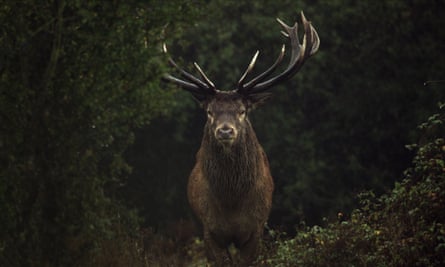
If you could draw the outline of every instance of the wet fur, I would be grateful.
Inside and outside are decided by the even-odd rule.
[[[260,144],[248,119],[246,118],[240,128],[237,140],[229,147],[223,145],[214,137],[210,123],[206,124],[200,150],[197,154],[197,162],[189,178],[188,191],[189,201],[195,213],[203,225],[204,237],[208,258],[215,261],[217,265],[222,265],[228,261],[227,247],[233,243],[239,250],[242,264],[247,264],[256,258],[260,241],[262,237],[263,229],[269,214],[272,200],[273,182],[269,169],[267,158]]]

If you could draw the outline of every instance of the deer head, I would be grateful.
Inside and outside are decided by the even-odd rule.
[[[318,50],[320,41],[317,32],[301,11],[301,15],[304,31],[303,42],[300,44],[298,36],[298,24],[296,23],[291,27],[287,25],[279,19],[276,19],[283,28],[282,34],[290,39],[291,49],[291,57],[288,66],[282,73],[270,78],[273,73],[282,61],[285,53],[285,45],[283,45],[276,61],[264,72],[247,82],[246,79],[253,69],[260,51],[256,52],[246,70],[238,82],[235,90],[219,91],[195,61],[194,65],[201,77],[201,80],[178,66],[173,59],[169,56],[169,63],[178,70],[183,79],[179,79],[167,73],[163,78],[166,81],[171,82],[190,92],[200,103],[202,107],[206,110],[208,117],[207,124],[209,129],[216,139],[225,146],[230,146],[236,141],[245,128],[250,126],[247,116],[247,112],[267,100],[271,94],[269,90],[274,86],[293,77],[300,69],[306,60]],[[164,43],[163,50],[167,55],[167,49]]]

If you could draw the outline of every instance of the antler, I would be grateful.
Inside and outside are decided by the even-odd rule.
[[[283,45],[278,57],[272,66],[262,73],[248,82],[245,81],[248,75],[253,70],[259,51],[256,52],[246,70],[238,82],[236,92],[243,95],[259,95],[275,85],[292,77],[298,72],[308,58],[317,52],[319,47],[320,41],[317,32],[311,24],[305,17],[302,11],[301,16],[304,29],[303,41],[301,45],[298,36],[298,22],[292,28],[277,18],[284,30],[283,35],[290,38],[291,46],[292,51],[290,61],[286,69],[281,73],[272,78],[266,80],[276,69],[283,59],[285,51],[285,45]],[[197,98],[203,100],[207,96],[216,94],[217,90],[214,84],[205,74],[195,61],[194,65],[203,80],[196,77],[179,67],[170,56],[168,62],[179,71],[184,80],[175,77],[167,73],[163,77],[164,80],[174,83],[193,94]],[[165,43],[163,46],[163,52],[168,54]]]
[[[174,83],[186,90],[190,92],[197,97],[200,96],[212,95],[216,93],[216,88],[212,81],[208,79],[208,78],[196,62],[194,62],[194,66],[198,71],[204,81],[203,81],[189,73],[184,70],[178,66],[174,60],[169,56],[168,60],[170,64],[178,70],[181,74],[181,76],[186,80],[182,80],[173,76],[169,74],[165,74],[162,78],[167,81]],[[163,53],[168,54],[167,48],[165,44],[163,46]]]
[[[308,20],[304,16],[303,12],[301,12],[302,21],[304,28],[304,35],[302,44],[299,43],[298,32],[298,23],[295,23],[292,28],[277,18],[277,20],[285,30],[281,32],[286,36],[290,38],[292,52],[290,61],[287,68],[280,74],[270,79],[265,81],[272,73],[281,62],[283,58],[285,50],[284,44],[277,59],[271,67],[261,74],[254,78],[249,82],[245,83],[245,77],[252,71],[258,54],[258,50],[247,69],[238,82],[237,92],[244,95],[261,93],[267,90],[273,86],[281,82],[289,79],[298,72],[306,60],[308,58],[312,55],[317,52],[320,42],[318,35],[316,31]]]

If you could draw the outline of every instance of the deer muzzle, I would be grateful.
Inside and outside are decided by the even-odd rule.
[[[236,128],[229,124],[224,124],[219,127],[216,128],[215,135],[216,139],[221,142],[226,143],[231,143],[235,140],[237,133]]]

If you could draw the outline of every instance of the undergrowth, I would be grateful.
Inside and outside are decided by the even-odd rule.
[[[304,228],[294,238],[276,242],[276,250],[269,254],[263,255],[260,261],[271,266],[399,266],[445,266],[445,126],[445,105],[440,105],[440,112],[430,117],[427,122],[419,126],[423,133],[420,143],[408,146],[408,148],[417,150],[412,167],[405,171],[403,180],[395,184],[394,188],[390,193],[377,197],[372,191],[359,194],[360,207],[352,212],[350,219],[329,224],[325,227],[314,226]]]
[[[268,229],[260,257],[256,261],[255,266],[305,266],[309,267],[342,266],[445,266],[445,141],[444,137],[445,105],[441,105],[439,114],[432,115],[427,122],[419,126],[424,133],[419,144],[406,146],[417,151],[411,168],[405,171],[403,179],[395,185],[391,192],[377,197],[372,191],[362,193],[358,197],[360,205],[348,216],[339,213],[339,221],[327,223],[325,227],[301,225],[295,237],[291,238],[280,232]],[[205,259],[203,241],[194,235],[195,231],[191,223],[182,221],[176,225],[169,236],[157,234],[150,230],[145,230],[133,237],[123,236],[115,241],[109,240],[103,243],[101,255],[94,260],[94,266],[210,266]]]

